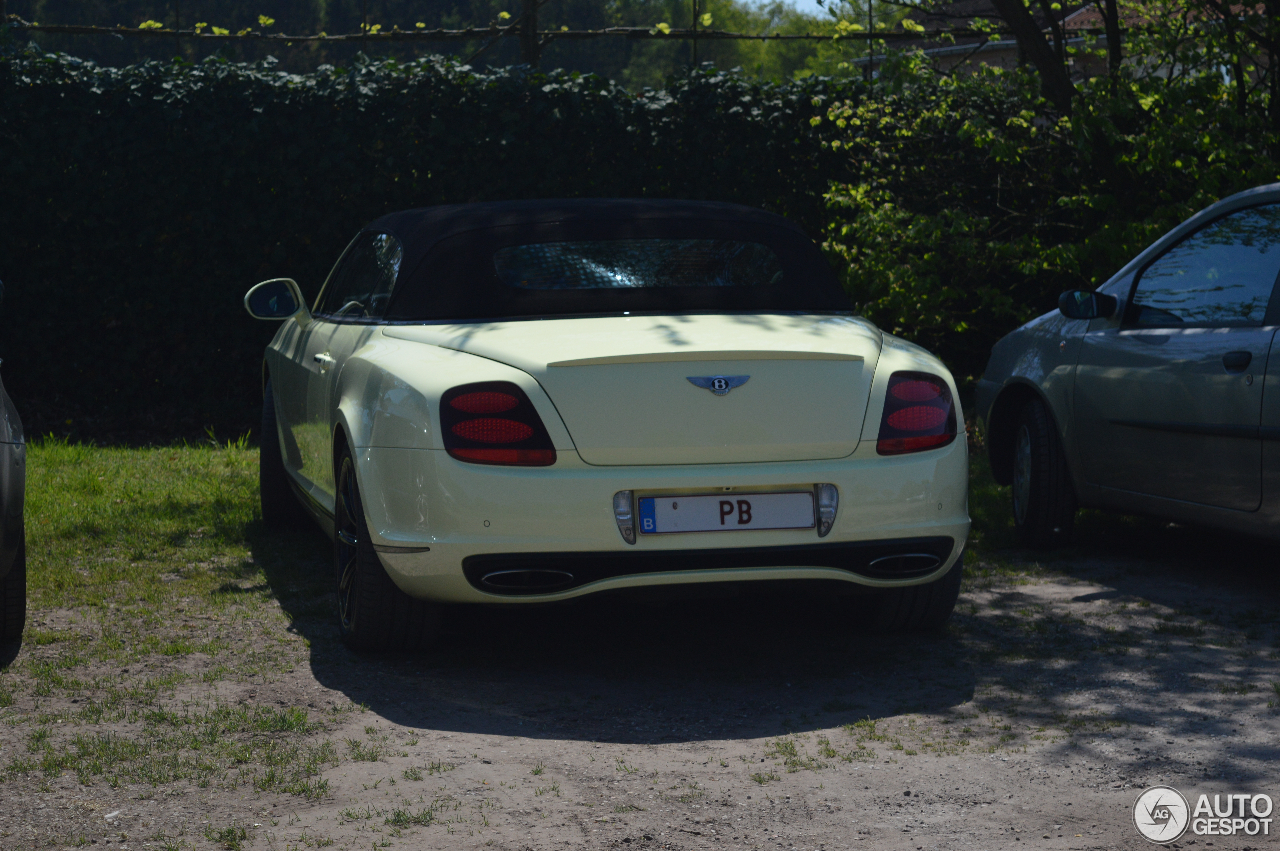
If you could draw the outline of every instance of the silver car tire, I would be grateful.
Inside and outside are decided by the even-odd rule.
[[[1038,398],[1027,403],[1019,413],[1014,432],[1011,498],[1017,536],[1021,545],[1042,549],[1060,546],[1068,541],[1074,522],[1077,505],[1064,451],[1055,426],[1045,405]]]
[[[0,640],[11,641],[21,639],[24,629],[27,603],[26,598],[26,574],[25,537],[16,554],[8,572],[0,581]]]
[[[334,558],[339,627],[342,639],[352,649],[377,652],[421,650],[429,646],[439,627],[439,608],[437,604],[412,598],[395,585],[381,565],[370,539],[352,457],[349,451],[343,451],[335,464],[337,471],[335,510]]]

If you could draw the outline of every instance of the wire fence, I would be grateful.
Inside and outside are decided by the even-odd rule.
[[[149,38],[179,38],[213,42],[224,41],[264,41],[274,43],[360,42],[373,44],[382,43],[447,41],[521,37],[524,31],[519,25],[505,26],[471,27],[461,29],[375,30],[351,33],[299,35],[246,29],[236,32],[214,32],[210,29],[153,27],[147,28],[115,26],[36,24],[9,14],[8,23],[12,31],[73,35],[101,35]],[[575,40],[605,37],[659,40],[704,40],[805,41],[880,40],[893,42],[914,41],[936,41],[967,37],[1014,37],[1011,30],[982,30],[964,27],[924,30],[919,32],[879,30],[872,32],[856,30],[832,34],[743,33],[709,29],[673,28],[664,30],[648,27],[614,27],[594,30],[539,30],[535,32],[542,45],[557,40]]]

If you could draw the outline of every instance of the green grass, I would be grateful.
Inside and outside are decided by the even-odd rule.
[[[348,702],[327,710],[225,702],[214,687],[279,679],[324,651],[301,636],[324,631],[297,628],[333,617],[326,570],[327,546],[320,534],[266,535],[257,514],[257,452],[242,443],[138,449],[97,448],[47,439],[29,445],[27,512],[31,615],[19,658],[0,671],[0,722],[10,725],[15,745],[0,756],[0,783],[33,786],[65,773],[88,785],[211,786],[321,798],[330,792],[322,772],[344,760],[374,762],[398,754],[400,748],[371,726],[363,739],[325,737],[359,707]],[[1023,604],[981,611],[970,601],[953,624],[957,645],[981,667],[1010,669],[1030,660],[1121,652],[1177,637],[1196,640],[1214,623],[1211,611],[1162,615],[1154,627],[1101,625]],[[817,770],[830,764],[927,753],[952,753],[1020,745],[1012,728],[975,724],[958,734],[910,729],[868,719],[845,725],[846,735],[811,740],[797,735],[780,736],[766,747],[775,765],[750,777],[762,785],[779,779],[777,771]],[[971,457],[972,535],[964,573],[967,591],[1036,582],[1064,552],[1028,560],[1015,546],[1007,489],[993,482],[978,434]],[[1050,735],[1070,736],[1104,731],[1122,722],[1086,713],[1052,718]],[[454,769],[454,764],[437,761],[402,771],[404,780],[421,781]],[[392,812],[387,824],[418,824],[426,810]],[[1270,615],[1260,611],[1236,626],[1256,630],[1270,625]],[[850,712],[860,705],[833,699],[822,705],[824,713]],[[1254,686],[1234,683],[1218,687],[1225,694],[1246,695]],[[226,827],[210,842],[247,841]],[[561,795],[559,783],[535,787],[534,796]],[[679,786],[676,800],[695,800],[703,790]],[[1106,610],[1127,616],[1142,614],[1141,603]],[[615,771],[634,775],[639,769],[618,758]],[[545,766],[538,762],[530,773],[544,782]],[[363,819],[387,814],[366,810]]]
[[[250,578],[254,568],[247,563],[249,533],[256,523],[256,453],[241,443],[154,449],[101,448],[48,439],[29,444],[26,507],[29,562],[29,593],[35,605],[150,608],[173,599],[175,583],[188,593],[198,591],[207,594],[225,583]]]
[[[257,502],[257,452],[244,442],[140,449],[101,448],[46,438],[29,443],[26,504],[29,617],[22,653],[0,673],[0,721],[25,729],[26,747],[0,761],[0,780],[22,783],[34,776],[74,775],[83,784],[158,786],[183,782],[323,797],[329,788],[319,773],[342,759],[324,730],[355,706],[318,714],[305,708],[220,703],[207,689],[225,680],[243,682],[277,679],[308,660],[309,644],[291,628],[293,618],[328,616],[327,586],[314,566],[326,553],[320,535],[266,536],[260,526]],[[242,828],[227,828],[208,837],[229,849],[245,842]]]

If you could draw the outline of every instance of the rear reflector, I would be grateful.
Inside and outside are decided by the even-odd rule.
[[[877,452],[882,455],[905,454],[944,446],[954,441],[957,431],[956,414],[948,384],[940,377],[920,372],[896,372],[891,375],[877,442]]]
[[[449,455],[458,460],[470,463],[515,466],[550,466],[556,462],[556,451],[536,410],[526,394],[515,384],[508,382],[482,382],[452,388],[442,396],[440,410],[443,442]]]

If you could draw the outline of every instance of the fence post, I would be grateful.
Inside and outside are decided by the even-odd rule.
[[[537,13],[539,4],[537,0],[523,0],[523,10],[521,24],[520,42],[522,62],[533,67],[538,67],[540,48],[538,41],[538,30]]]

